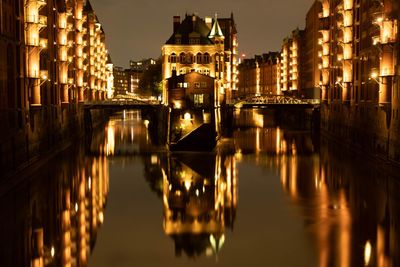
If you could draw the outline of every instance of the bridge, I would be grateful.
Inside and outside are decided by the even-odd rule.
[[[278,95],[261,95],[259,96],[249,96],[245,98],[240,100],[234,101],[231,105],[237,108],[255,108],[253,107],[261,108],[265,107],[266,108],[270,107],[271,108],[289,108],[293,107],[310,108],[317,107],[320,103],[320,99],[301,99],[288,96]]]
[[[126,99],[120,98],[116,98],[114,99],[101,101],[85,102],[84,105],[85,109],[141,109],[151,107],[156,107],[160,105],[160,102],[156,100],[152,100],[135,98],[130,98]]]
[[[301,99],[293,97],[280,95],[264,95],[256,96],[252,95],[242,99],[232,101],[229,105],[236,108],[269,108],[288,108],[292,107],[303,108],[312,108],[317,107],[321,104],[319,99]],[[115,99],[101,101],[85,102],[84,105],[85,109],[141,109],[149,107],[156,107],[161,105],[159,101],[155,100],[135,98],[113,98]]]

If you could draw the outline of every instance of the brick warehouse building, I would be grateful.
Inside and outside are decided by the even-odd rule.
[[[7,130],[0,133],[0,165],[5,173],[31,161],[50,150],[61,146],[62,141],[69,139],[71,135],[75,134],[77,128],[84,128],[83,113],[79,106],[86,100],[94,101],[105,99],[106,95],[107,73],[106,67],[107,53],[105,46],[105,34],[89,1],[79,0],[68,1],[62,0],[18,0],[14,1],[2,1],[0,32],[0,100],[0,122]]]
[[[238,47],[236,26],[233,17],[221,19],[213,19],[209,17],[203,19],[195,15],[186,15],[182,22],[179,16],[173,17],[173,33],[162,48],[162,63],[163,68],[162,72],[163,86],[163,101],[167,105],[167,93],[166,89],[167,79],[172,76],[173,71],[176,71],[177,75],[185,74],[193,71],[210,76],[216,79],[218,83],[219,92],[225,96],[223,101],[232,99],[234,93],[237,89],[237,45]]]

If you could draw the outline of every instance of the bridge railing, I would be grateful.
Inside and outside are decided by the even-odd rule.
[[[102,105],[106,106],[125,105],[158,105],[159,103],[159,101],[155,100],[151,100],[133,99],[110,99],[112,100],[96,101],[87,101],[86,100],[85,105],[91,106],[89,105]]]
[[[249,96],[243,99],[235,101],[233,104],[237,105],[238,104],[258,105],[289,104],[311,104],[315,105],[320,104],[320,100],[318,99],[303,99],[286,96],[280,95],[267,95],[265,96]]]

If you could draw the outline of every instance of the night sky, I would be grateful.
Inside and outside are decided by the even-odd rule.
[[[90,0],[106,33],[106,42],[113,61],[116,66],[128,67],[130,59],[137,60],[150,57],[157,58],[161,53],[161,47],[172,33],[172,16],[177,15],[184,17],[185,13],[192,14],[196,12],[200,17],[213,16],[217,13],[219,17],[229,17],[233,11],[238,31],[240,53],[245,53],[248,58],[256,54],[279,50],[282,40],[296,27],[304,28],[306,14],[314,0],[204,0],[200,1],[188,0],[171,0]]]

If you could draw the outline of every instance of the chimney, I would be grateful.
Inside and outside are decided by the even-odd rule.
[[[209,29],[211,30],[212,26],[212,18],[210,17],[205,17],[205,22]]]
[[[180,20],[180,16],[174,16],[173,19],[173,32],[176,33],[179,27],[181,22]]]

